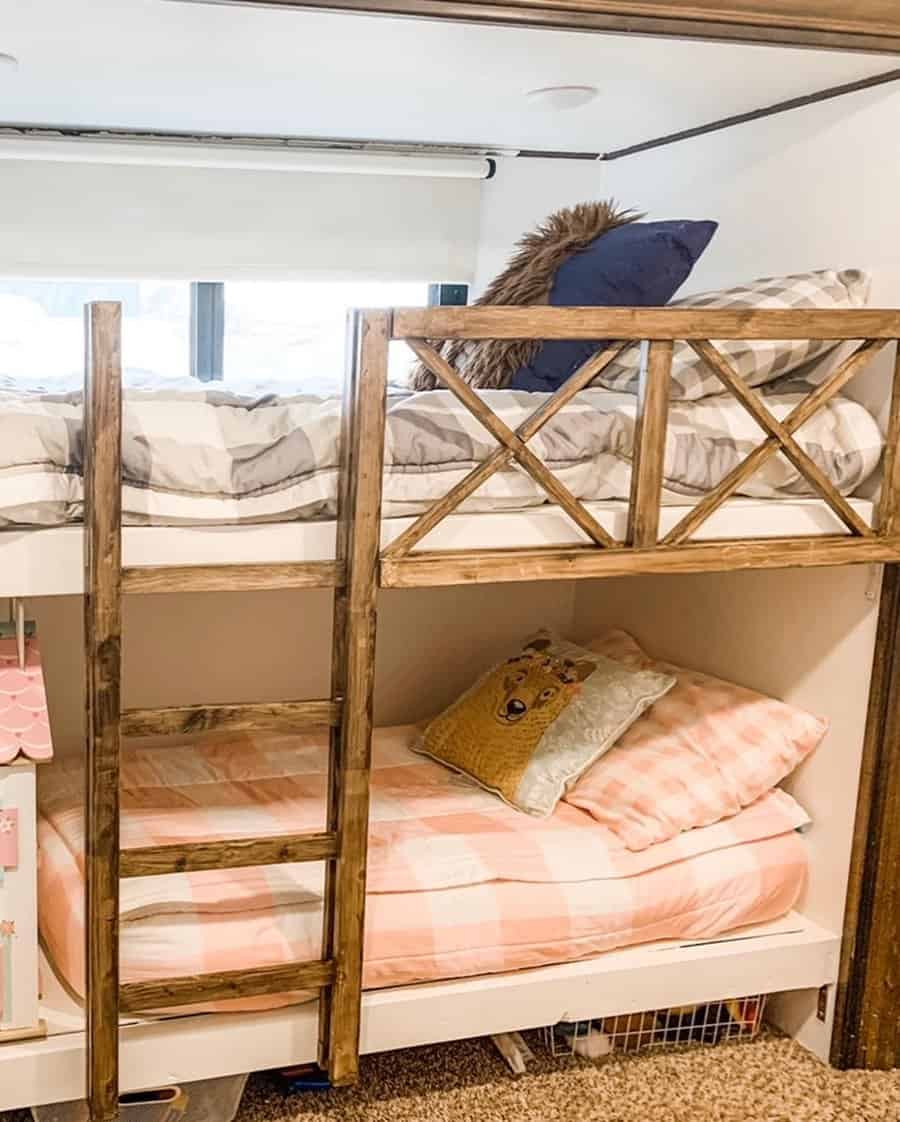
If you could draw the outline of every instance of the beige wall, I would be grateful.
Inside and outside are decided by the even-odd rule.
[[[326,591],[245,594],[203,594],[129,597],[125,602],[125,705],[146,706],[225,701],[231,702],[327,696],[332,597]],[[377,656],[376,719],[381,725],[418,720],[442,708],[474,679],[475,674],[524,636],[542,625],[568,631],[572,621],[575,585],[562,583],[381,593]],[[83,685],[81,600],[67,596],[29,600],[28,611],[37,618],[42,642],[55,740],[59,753],[82,750]]]

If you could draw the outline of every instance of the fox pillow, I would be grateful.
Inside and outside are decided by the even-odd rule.
[[[518,653],[486,672],[466,693],[428,724],[415,750],[465,774],[518,810],[540,817],[550,815],[567,788],[627,730],[632,723],[675,684],[675,677],[646,670],[636,670],[542,632]]]

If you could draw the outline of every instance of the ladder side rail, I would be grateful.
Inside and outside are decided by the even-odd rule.
[[[83,432],[85,567],[84,625],[85,641],[87,769],[85,850],[86,924],[87,1097],[92,1122],[114,1122],[118,1118],[119,930],[119,791],[121,687],[121,491],[122,459],[121,304],[99,301],[86,307],[86,360]]]
[[[333,736],[326,830],[337,832],[339,855],[327,879],[322,958],[333,958],[337,966],[335,982],[320,1002],[320,1059],[335,1086],[353,1082],[358,1074],[362,984],[362,970],[376,629],[376,601],[378,589],[388,352],[391,335],[391,313],[386,311],[352,312],[349,328],[348,364],[342,427],[341,480],[338,513],[337,559],[347,578],[335,595],[333,631],[333,695],[341,702],[342,721]]]

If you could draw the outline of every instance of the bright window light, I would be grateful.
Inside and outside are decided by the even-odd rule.
[[[79,385],[83,376],[84,304],[98,300],[121,301],[123,308],[123,368],[128,376],[146,381],[197,376],[224,381],[236,390],[250,394],[263,392],[340,394],[345,372],[346,322],[349,309],[426,305],[428,283],[376,282],[232,282],[198,285],[195,292],[214,290],[212,300],[196,299],[193,310],[197,320],[192,338],[191,282],[0,279],[0,377],[30,382],[61,379]],[[396,384],[404,384],[415,358],[404,343],[391,345],[389,377]],[[212,361],[200,355],[205,346],[217,357]]]
[[[123,302],[123,366],[132,371],[167,377],[187,376],[190,372],[190,285],[186,283],[145,280],[120,282],[63,280],[0,279],[0,374],[15,379],[82,378],[84,343],[84,304],[98,299]]]
[[[228,381],[281,382],[308,388],[313,392],[342,386],[345,367],[346,319],[349,309],[400,306],[423,306],[427,303],[428,283],[383,282],[225,282],[224,380]],[[392,344],[389,376],[393,382],[404,382],[414,359],[405,343]]]

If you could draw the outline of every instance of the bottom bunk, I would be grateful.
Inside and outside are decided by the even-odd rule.
[[[775,788],[735,815],[634,852],[584,811],[563,802],[544,820],[519,813],[462,777],[410,750],[417,729],[405,726],[378,731],[374,751],[362,1052],[371,1052],[690,1003],[720,1001],[736,995],[816,988],[836,981],[839,937],[792,911],[807,877],[806,814],[790,794]],[[182,743],[133,745],[123,756],[123,847],[281,832],[321,825],[326,734],[301,737],[234,737]],[[298,865],[126,880],[122,889],[121,960],[123,980],[134,981],[309,958],[319,953],[321,867]],[[63,762],[47,770],[42,790],[40,887],[47,1041],[0,1052],[0,1107],[71,1100],[83,1095],[84,1041],[79,993],[83,988],[83,821],[79,762]],[[122,1089],[126,1091],[315,1060],[318,1010],[310,995],[296,994],[122,1022]]]
[[[547,819],[522,814],[454,772],[410,750],[417,729],[409,726],[379,731],[374,742],[364,986],[371,989],[544,966],[657,939],[702,939],[744,925],[772,920],[793,908],[805,884],[808,860],[798,831],[810,821],[793,797],[776,788],[734,816],[635,853],[584,811],[562,802]],[[121,884],[120,968],[123,982],[147,982],[162,978],[272,965],[315,958],[321,944],[322,864],[294,864],[136,878]],[[133,749],[122,757],[122,848],[262,836],[321,828],[326,786],[326,733],[301,736],[251,736]],[[41,939],[63,978],[78,995],[84,990],[83,827],[80,768],[78,764],[47,768],[41,795],[39,894]],[[304,995],[237,1001],[245,1009],[286,1002]]]
[[[472,588],[383,593],[376,717],[383,726],[376,749],[369,913],[371,972],[363,1002],[362,1051],[372,1052],[754,994],[774,994],[767,1018],[824,1060],[829,1056],[849,856],[877,610],[879,570],[859,567]],[[576,636],[589,648],[624,627],[664,659],[725,678],[830,721],[830,732],[778,788],[795,797],[778,831],[649,867],[600,871],[598,822],[566,800],[554,820],[531,819],[409,750],[410,722],[434,717],[470,686],[474,675],[544,624]],[[148,705],[206,697],[262,698],[321,695],[328,667],[309,653],[327,634],[331,613],[326,593],[309,592],[297,608],[297,593],[258,593],[227,604],[216,596],[167,598],[137,597],[128,606],[151,635],[147,645],[125,652],[134,670],[131,704]],[[302,743],[234,737],[194,745],[131,742],[124,754],[123,847],[322,828],[322,735]],[[78,645],[70,643],[82,605],[64,598],[36,603],[60,735],[60,759],[41,773],[42,829],[74,872],[64,891],[44,860],[43,937],[51,952],[41,971],[48,1038],[0,1046],[0,1110],[70,1100],[84,1095],[84,1016],[67,986],[79,987],[81,919],[66,931],[63,917],[79,912],[78,856],[83,846],[78,690],[68,697],[57,684],[79,680]],[[310,999],[276,1008],[122,1018],[122,1090],[131,1091],[310,1062],[316,1055],[317,1002]],[[388,926],[379,937],[372,921],[414,902],[501,898],[533,895],[538,934],[521,940],[532,957],[504,958],[500,939],[472,942],[463,908],[443,908],[446,959],[428,972]],[[189,933],[198,927],[186,912],[151,917],[153,883],[129,881],[123,903],[132,915],[122,923],[124,977],[162,976],[175,966],[152,953],[171,950],[173,931],[183,931],[182,964],[204,971],[221,968]],[[282,961],[295,953],[271,909],[273,887],[254,871],[241,891],[270,896],[259,917]],[[533,865],[477,885],[474,840],[507,863],[522,850]],[[397,878],[423,866],[414,853],[427,854],[425,873],[464,871],[469,883],[400,891]],[[318,952],[319,908],[313,898],[296,910],[297,945]],[[714,868],[720,895],[701,919],[685,917],[701,895],[693,870]],[[233,916],[231,954],[259,953],[249,916]],[[560,955],[577,922],[594,943]],[[720,822],[683,833],[679,845],[722,831]],[[584,892],[587,908],[559,910],[558,899]],[[547,860],[564,865],[563,888],[547,880]],[[759,805],[727,819],[729,830],[758,816]],[[200,930],[224,932],[230,924],[210,915]],[[559,822],[581,822],[577,848]],[[729,878],[741,887],[739,903],[725,901]],[[786,859],[760,867],[759,853],[777,851]],[[668,707],[658,702],[640,720],[658,718]],[[656,888],[666,877],[672,889],[667,903]],[[180,899],[197,913],[194,888]],[[539,850],[545,878],[534,875]],[[730,710],[722,730],[735,732]],[[580,861],[584,882],[571,873]],[[154,536],[163,528],[133,529]]]

